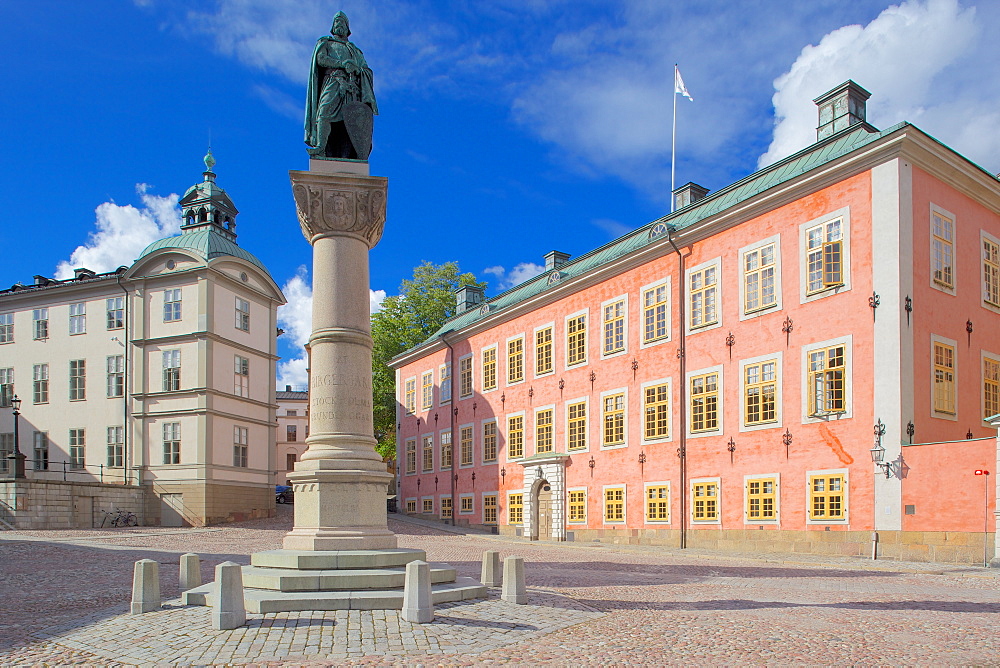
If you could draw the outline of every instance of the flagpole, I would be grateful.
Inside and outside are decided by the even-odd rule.
[[[676,138],[676,118],[677,96],[676,86],[677,74],[677,64],[675,64],[674,80],[673,85],[673,91],[672,95],[673,99],[672,128],[671,170],[670,208],[671,214],[674,210],[675,168]]]

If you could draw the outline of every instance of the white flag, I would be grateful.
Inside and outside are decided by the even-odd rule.
[[[689,100],[693,101],[693,98],[688,91],[686,87],[679,71],[679,69],[675,64],[675,94],[679,93],[688,98]]]

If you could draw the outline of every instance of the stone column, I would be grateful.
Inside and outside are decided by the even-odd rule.
[[[309,171],[290,171],[292,188],[302,232],[313,247],[313,329],[310,339],[310,391],[308,448],[287,478],[295,491],[294,528],[283,540],[285,550],[359,550],[396,548],[396,536],[386,528],[386,492],[391,476],[374,448],[371,371],[372,353],[369,306],[369,251],[381,238],[385,217],[387,178],[369,176],[367,162],[311,159]]]

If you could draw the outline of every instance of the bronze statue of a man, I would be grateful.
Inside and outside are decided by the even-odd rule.
[[[373,76],[360,49],[347,39],[351,33],[347,16],[339,11],[334,18],[330,35],[319,38],[314,50],[307,89],[305,124],[305,140],[310,156],[367,160],[371,150],[373,115],[378,114],[373,88]]]

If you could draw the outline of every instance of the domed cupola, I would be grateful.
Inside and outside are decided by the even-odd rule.
[[[206,170],[203,174],[205,180],[189,188],[179,202],[182,210],[183,223],[181,229],[183,234],[201,231],[207,229],[222,235],[232,241],[236,241],[236,218],[238,211],[226,192],[215,183],[215,174],[212,169],[216,163],[210,148],[204,159]]]

